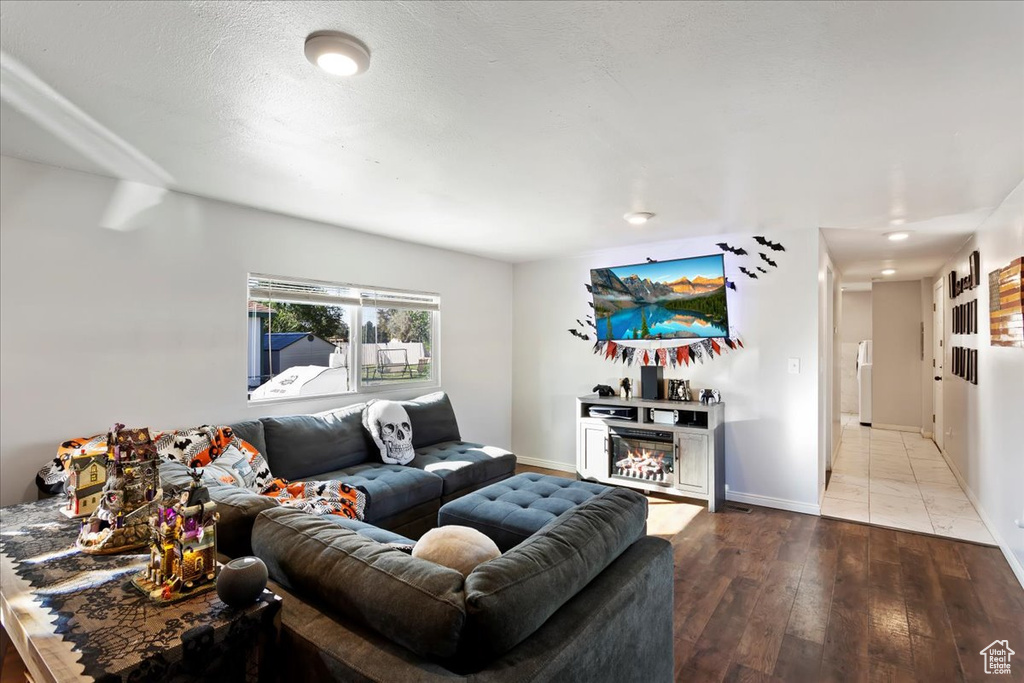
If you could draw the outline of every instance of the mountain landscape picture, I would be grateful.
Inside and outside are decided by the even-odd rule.
[[[597,339],[607,341],[722,337],[727,335],[728,323],[723,255],[712,255],[661,262],[655,262],[591,270],[591,275]]]

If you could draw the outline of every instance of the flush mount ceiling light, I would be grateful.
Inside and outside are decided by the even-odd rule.
[[[308,35],[305,44],[305,55],[310,62],[331,74],[343,76],[351,76],[365,72],[369,65],[370,55],[368,50],[360,41],[343,33],[332,31],[319,31]]]
[[[906,222],[904,218],[895,218],[890,221],[890,225],[895,227],[898,226],[902,225]]]
[[[910,235],[909,232],[902,231],[904,232],[892,232],[884,234],[888,240],[893,241],[902,241],[908,239]]]
[[[881,271],[881,274],[885,276],[890,276],[895,274],[897,270],[890,268],[888,268]]]
[[[641,225],[645,223],[649,220],[654,217],[655,213],[645,212],[632,212],[624,215],[625,220],[632,225]]]

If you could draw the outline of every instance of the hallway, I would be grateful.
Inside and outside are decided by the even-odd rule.
[[[901,530],[912,531],[991,545],[995,542],[934,443],[915,433],[873,429],[859,425],[856,415],[844,414],[842,438],[822,505],[821,516],[867,523]]]

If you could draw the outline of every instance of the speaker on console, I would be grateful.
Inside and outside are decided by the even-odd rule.
[[[641,398],[646,399],[662,399],[663,369],[660,365],[657,366],[641,366]]]

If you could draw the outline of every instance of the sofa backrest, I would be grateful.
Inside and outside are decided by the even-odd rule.
[[[266,563],[272,579],[322,609],[367,625],[393,641],[424,657],[450,657],[456,654],[466,617],[463,575],[455,570],[416,558],[389,546],[369,539],[322,518],[294,509],[278,507],[259,514],[252,532],[252,551]]]
[[[359,464],[369,459],[375,448],[361,421],[364,404],[360,403],[334,410],[311,415],[298,415],[260,418],[264,429],[266,448],[263,452],[274,475],[291,480],[301,479]]]
[[[462,651],[492,656],[504,653],[528,637],[629,547],[646,533],[647,501],[640,493],[626,489],[608,488],[558,517],[529,538],[500,557],[479,565],[465,580],[467,621]]]
[[[436,392],[411,400],[398,402],[406,409],[411,421],[413,447],[417,449],[448,441],[461,441],[458,424],[449,398],[445,392]]]
[[[361,403],[315,414],[272,417],[231,425],[238,435],[255,446],[264,454],[274,475],[291,480],[307,478],[360,464],[367,461],[380,461],[379,452],[362,423],[362,412],[366,404]],[[421,448],[443,442],[461,440],[457,420],[448,396],[443,392],[436,392],[411,400],[397,402],[407,410],[412,427],[414,448]]]
[[[264,428],[262,421],[258,419],[254,419],[228,425],[232,430],[236,436],[247,442],[256,448],[262,455],[267,451]]]

